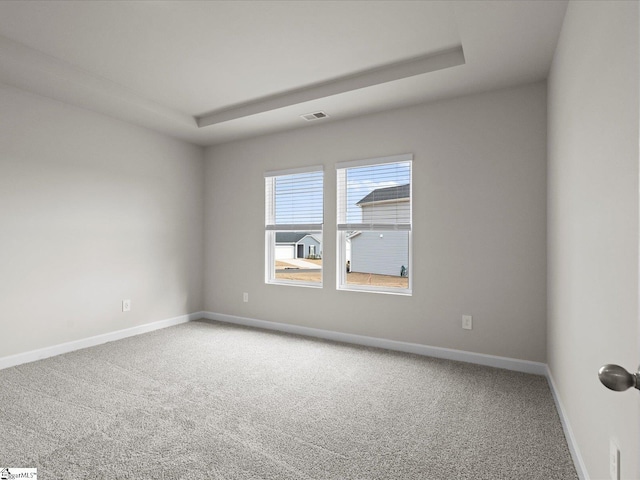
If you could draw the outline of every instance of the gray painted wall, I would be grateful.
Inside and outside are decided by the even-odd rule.
[[[639,426],[640,396],[637,391],[614,393],[599,385],[596,373],[601,364],[618,363],[633,371],[639,363],[638,324],[638,231],[639,94],[638,2],[570,2],[549,78],[549,121],[548,240],[549,258],[548,295],[548,362],[589,476],[593,479],[608,479],[609,439],[613,438],[621,447],[622,479],[640,478],[640,435]]]
[[[132,125],[5,86],[0,86],[0,273],[0,335],[3,339],[1,357],[106,333],[201,310],[203,269],[203,150]],[[132,312],[121,313],[122,299],[132,299]]]
[[[546,361],[546,88],[544,82],[526,86],[443,101],[211,147],[206,150],[205,235],[205,308],[209,311],[410,342],[536,361]],[[416,254],[413,263],[413,297],[336,290],[336,183],[335,162],[413,152],[413,247]],[[325,165],[324,289],[264,284],[264,171],[320,164]],[[461,329],[461,314],[474,315],[474,330]],[[242,292],[249,292],[250,303],[242,303]],[[239,259],[236,251],[248,252]]]

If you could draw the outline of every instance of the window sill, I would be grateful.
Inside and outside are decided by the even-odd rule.
[[[310,283],[291,281],[292,282],[281,280],[272,280],[264,282],[268,285],[291,286],[298,287],[315,288],[319,289],[323,288],[323,283]]]
[[[345,291],[365,293],[385,294],[392,295],[405,296],[412,297],[412,290],[406,289],[397,289],[393,290],[387,289],[380,289],[368,287],[359,288],[356,286],[352,286],[348,285],[346,286],[338,286],[337,289],[339,291]]]

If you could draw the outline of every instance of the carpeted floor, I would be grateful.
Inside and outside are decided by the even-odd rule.
[[[0,466],[37,467],[40,478],[57,479],[332,479],[488,479],[577,479],[546,380],[542,377],[472,365],[204,321],[190,323],[0,371]]]

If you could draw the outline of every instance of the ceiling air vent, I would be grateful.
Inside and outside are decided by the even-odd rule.
[[[314,121],[320,119],[327,118],[328,116],[325,112],[321,111],[320,111],[308,114],[300,115],[301,117],[302,118],[308,121]]]

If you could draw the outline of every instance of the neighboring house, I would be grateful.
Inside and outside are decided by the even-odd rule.
[[[379,188],[371,192],[355,204],[361,208],[362,214],[362,223],[387,223],[383,220],[390,217],[394,218],[397,222],[410,223],[410,184],[398,186]]]
[[[276,232],[275,259],[307,258],[312,255],[321,255],[321,234],[316,233],[312,234],[304,232]]]
[[[403,265],[407,269],[409,265],[408,231],[356,231],[349,235],[351,271],[358,272],[400,276]],[[361,208],[362,223],[385,223],[384,219],[393,218],[400,222],[410,222],[410,184],[391,187],[381,188],[372,191],[356,204]]]

